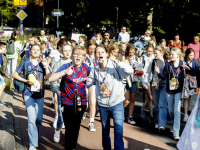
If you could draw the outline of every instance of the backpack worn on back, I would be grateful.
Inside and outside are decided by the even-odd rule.
[[[15,52],[15,48],[14,47],[15,41],[11,39],[6,41],[6,47],[7,45],[6,49],[7,47],[7,53],[5,54],[14,54]]]
[[[1,55],[2,55],[2,60],[2,64],[0,68],[0,73],[3,77],[6,73],[7,65],[7,61],[6,56],[3,55],[3,54],[0,54]]]

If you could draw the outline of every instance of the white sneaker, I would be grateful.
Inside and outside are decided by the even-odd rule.
[[[93,132],[97,130],[95,128],[93,122],[90,122],[89,125],[89,131]]]
[[[159,131],[161,131],[165,130],[165,127],[164,126],[160,126],[159,129]]]
[[[33,146],[31,146],[30,145],[29,150],[35,150],[37,149]]]
[[[54,142],[59,143],[60,141],[60,131],[56,131],[56,130],[55,128],[54,141]]]
[[[174,133],[173,132],[173,126],[170,127],[170,132]]]
[[[136,122],[132,120],[134,119],[131,117],[128,118],[128,123],[132,125],[136,124]]]
[[[56,130],[57,126],[58,116],[57,118],[56,116],[53,124],[53,126]]]
[[[63,122],[62,129],[66,128],[65,127],[64,123]]]
[[[5,105],[1,102],[0,100],[0,105]]]
[[[86,113],[84,111],[82,118],[82,120],[85,120],[86,118]]]
[[[159,124],[155,124],[155,129],[158,129],[159,126],[157,125]]]
[[[179,135],[173,135],[174,140],[179,140],[180,139]]]
[[[183,122],[187,122],[188,118],[188,116],[189,115],[185,114],[183,120]]]

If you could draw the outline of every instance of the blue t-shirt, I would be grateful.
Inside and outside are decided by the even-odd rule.
[[[46,59],[49,55],[50,53],[50,50],[49,49],[45,49],[44,52],[42,52]]]
[[[26,87],[27,88],[23,91],[23,95],[29,96],[36,99],[39,98],[37,99],[44,97],[44,77],[46,74],[45,69],[41,61],[40,61],[38,65],[34,66],[32,63],[30,58],[28,59],[27,60],[27,66],[26,71],[27,77],[30,72],[35,72],[37,78],[40,82],[41,83],[41,87],[40,92],[31,92],[31,87],[28,83]],[[24,58],[19,65],[16,69],[16,70],[19,74],[21,73],[23,73],[21,72],[25,70],[24,62],[25,64]]]
[[[65,75],[63,76],[64,80],[64,86],[61,90],[61,98],[62,104],[69,105],[74,105],[74,98],[76,94],[75,89],[77,89],[80,96],[81,96],[82,100],[82,104],[83,106],[87,105],[86,93],[85,89],[86,83],[86,79],[89,74],[91,70],[90,66],[89,68],[84,62],[81,67],[72,67],[73,71],[72,75]],[[60,67],[56,72],[57,73],[67,69],[71,66],[72,66],[72,62],[65,64]]]

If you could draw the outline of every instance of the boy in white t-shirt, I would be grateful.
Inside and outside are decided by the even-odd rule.
[[[63,55],[60,50],[62,46],[62,45],[67,44],[67,41],[64,39],[60,39],[57,43],[57,49],[55,50],[51,50],[51,51],[47,60],[48,64],[50,64],[50,67],[53,68],[56,62],[58,62],[63,56]],[[57,99],[57,96],[53,97],[52,98],[52,103],[50,105],[52,108],[54,104],[54,99]]]

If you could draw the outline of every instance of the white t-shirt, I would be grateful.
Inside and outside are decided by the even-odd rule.
[[[63,55],[57,50],[52,50],[49,55],[49,58],[50,56],[52,58],[51,63],[51,67],[53,68],[55,64],[55,63],[59,61],[62,56],[63,58]]]
[[[124,32],[120,32],[119,35],[118,40],[124,42],[126,42],[130,40],[130,36],[128,32],[122,33]]]
[[[144,40],[148,41],[152,38],[151,37],[147,37],[145,36]]]

